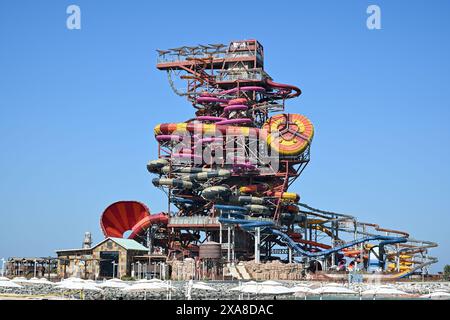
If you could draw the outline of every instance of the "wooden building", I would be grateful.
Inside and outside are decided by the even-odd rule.
[[[140,256],[148,252],[148,248],[139,243],[134,240],[129,239],[108,237],[99,243],[91,248],[86,248],[62,250],[57,250],[58,262],[58,273],[61,278],[65,278],[73,276],[88,279],[99,279],[116,277],[121,278],[125,276],[131,276],[132,265],[135,257]]]

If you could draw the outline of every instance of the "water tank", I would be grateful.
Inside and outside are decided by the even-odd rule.
[[[91,248],[92,244],[92,236],[90,232],[85,232],[84,238],[83,241],[83,249],[87,249]]]
[[[199,245],[199,255],[200,259],[220,259],[221,257],[221,247],[220,243],[209,241]]]

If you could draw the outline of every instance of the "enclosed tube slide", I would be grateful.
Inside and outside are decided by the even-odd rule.
[[[272,145],[282,155],[297,155],[302,153],[310,144],[314,135],[314,128],[310,120],[304,116],[299,114],[279,114],[272,117],[263,125],[262,129],[267,132],[267,141],[268,145]]]
[[[153,215],[150,215],[149,209],[142,203],[135,201],[119,201],[112,204],[106,208],[101,217],[101,227],[103,232],[106,237],[114,237],[123,238],[124,233],[127,231],[132,231],[128,238],[133,239],[153,224],[167,224],[168,220],[168,217],[162,213]]]
[[[267,79],[266,82],[268,86],[274,88],[283,90],[287,92],[289,92],[286,97],[287,98],[292,98],[300,96],[302,92],[301,91],[298,87],[292,85],[277,83],[269,79]],[[291,91],[295,91],[294,93]]]
[[[219,117],[202,116],[201,119],[216,122],[214,123],[197,123],[193,122],[181,123],[166,123],[157,125],[154,129],[154,133],[157,138],[164,141],[169,140],[177,140],[179,134],[187,133],[216,134],[228,134],[242,136],[259,136],[263,139],[282,156],[297,156],[303,153],[311,143],[314,135],[314,128],[310,120],[304,116],[299,114],[279,114],[268,119],[261,129],[242,126],[232,126],[251,123],[253,121],[249,118],[227,119]],[[239,105],[232,105],[231,107],[237,106],[242,107]]]
[[[226,224],[238,224],[242,229],[246,230],[253,229],[257,227],[264,227],[266,231],[281,238],[290,247],[304,256],[309,257],[316,257],[325,256],[342,250],[343,249],[365,242],[377,240],[382,240],[383,245],[397,243],[402,243],[407,242],[407,239],[403,237],[393,237],[376,235],[363,238],[348,242],[340,246],[317,252],[309,252],[300,247],[297,242],[292,239],[289,235],[273,228],[273,222],[269,221],[259,220],[243,219],[244,215],[234,213],[229,215],[239,218],[227,218],[223,216],[219,217],[219,222]]]

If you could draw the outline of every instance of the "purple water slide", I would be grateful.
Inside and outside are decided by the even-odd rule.
[[[223,99],[215,97],[211,97],[207,96],[205,97],[200,97],[196,99],[196,102],[199,103],[227,103],[228,101],[227,99]]]
[[[197,120],[204,121],[223,121],[228,119],[226,118],[210,116],[200,116],[196,118]]]
[[[245,86],[247,87],[234,88],[224,91],[223,91],[219,94],[224,95],[225,95],[237,92],[239,88],[239,91],[249,91],[264,92],[265,90],[265,88],[264,87],[254,86]]]
[[[223,143],[223,138],[215,137],[209,137],[207,138],[203,138],[195,141],[195,143],[193,147],[191,148],[194,150],[198,148],[202,148],[204,143],[211,143],[218,142]]]
[[[235,163],[237,164],[233,164],[233,169],[242,169],[249,170],[253,170],[257,167],[253,164],[249,163]]]
[[[244,124],[251,123],[252,121],[251,119],[247,118],[243,118],[239,119],[230,119],[222,121],[216,123],[216,125],[225,125],[240,124]]]
[[[201,155],[198,155],[190,153],[172,153],[171,156],[175,158],[192,158],[200,159],[202,158]]]
[[[299,96],[302,92],[301,91],[298,87],[292,85],[277,83],[267,79],[266,82],[269,86],[273,88],[280,89],[282,95],[287,94],[287,98],[291,98]],[[293,94],[292,91],[295,91]]]
[[[176,141],[178,142],[183,140],[183,137],[179,135],[157,135],[156,138],[157,141]]]
[[[228,112],[237,111],[244,111],[248,109],[248,106],[246,105],[230,105],[226,107],[225,106],[224,111],[228,113]]]
[[[200,144],[206,143],[219,142],[223,142],[223,138],[219,137],[208,137],[200,139],[196,142]]]

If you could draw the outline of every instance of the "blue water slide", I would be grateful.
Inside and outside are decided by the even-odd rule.
[[[194,202],[193,200],[189,199],[187,199],[179,197],[174,197],[170,199],[171,202],[176,203],[189,204],[193,204]]]
[[[271,233],[278,236],[284,240],[291,248],[303,255],[309,257],[315,257],[328,255],[339,251],[346,248],[365,242],[376,240],[383,240],[387,243],[384,244],[402,243],[407,242],[407,239],[402,237],[377,236],[371,236],[355,240],[336,247],[318,252],[309,252],[304,250],[294,241],[290,237],[284,233],[278,230],[274,229],[270,229]]]
[[[240,206],[226,205],[214,205],[214,208],[219,210],[222,212],[232,213],[233,212],[248,212],[248,209],[244,207]]]
[[[318,252],[310,252],[305,250],[298,244],[294,241],[286,234],[278,230],[271,228],[273,225],[273,221],[266,221],[245,219],[245,215],[238,213],[228,213],[228,218],[223,215],[219,218],[219,223],[232,224],[238,224],[242,229],[247,230],[253,229],[257,227],[262,227],[264,230],[277,236],[284,240],[290,247],[304,256],[313,257],[325,256],[342,250],[343,249],[365,242],[376,240],[381,240],[380,245],[384,245],[407,242],[407,239],[402,237],[376,236],[371,236],[355,240],[336,247]]]
[[[263,228],[272,227],[274,222],[270,221],[252,220],[248,219],[236,218],[232,218],[234,219],[228,218],[220,217],[218,222],[225,224],[239,224],[240,227],[244,230],[248,231],[255,228],[259,227]],[[235,214],[236,217],[240,214]]]

